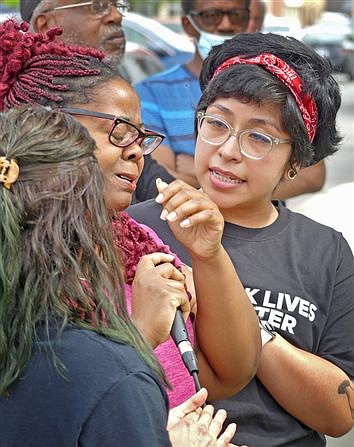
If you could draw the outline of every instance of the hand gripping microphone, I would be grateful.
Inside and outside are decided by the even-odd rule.
[[[196,392],[201,388],[200,385],[198,376],[199,370],[196,357],[191,344],[181,310],[178,308],[175,315],[170,334],[176,345],[180,353],[184,363],[191,376],[192,376],[195,384]]]

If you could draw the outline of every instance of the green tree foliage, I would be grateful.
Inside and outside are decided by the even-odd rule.
[[[19,9],[19,0],[1,0],[0,3],[0,10],[1,10],[3,5],[8,8]]]

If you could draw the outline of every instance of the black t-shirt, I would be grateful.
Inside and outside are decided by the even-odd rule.
[[[168,401],[163,387],[158,379],[145,364],[133,348],[113,342],[90,331],[79,329],[67,328],[55,345],[55,352],[65,368],[61,376],[53,365],[53,359],[46,342],[40,342],[36,344],[28,366],[12,387],[10,398],[0,397],[0,447],[121,447],[171,446],[166,428]]]
[[[302,215],[292,212],[277,202],[279,213],[277,220],[267,227],[258,229],[243,227],[226,222],[222,242],[232,261],[251,301],[261,320],[267,323],[293,345],[326,359],[344,370],[350,377],[354,377],[354,267],[353,256],[348,244],[341,234]],[[234,441],[237,445],[246,444],[252,447],[317,447],[325,445],[324,437],[295,419],[276,402],[256,377],[240,392],[228,399],[212,403],[228,411],[228,422],[236,422],[238,427]],[[187,252],[175,238],[169,228],[168,223],[159,218],[162,207],[153,200],[127,208],[128,212],[134,219],[151,227],[170,248],[186,263],[190,265],[190,258]]]
[[[155,198],[158,193],[156,186],[156,178],[161,178],[164,182],[169,183],[176,179],[169,174],[167,170],[149,155],[145,155],[144,158],[144,167],[141,175],[139,179],[137,184],[137,188],[134,194],[133,193],[132,203],[137,203],[145,201],[150,199]]]

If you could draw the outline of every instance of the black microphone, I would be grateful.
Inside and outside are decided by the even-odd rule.
[[[183,361],[187,369],[194,380],[196,391],[197,391],[201,388],[198,376],[199,370],[196,357],[193,348],[191,344],[181,310],[177,308],[174,320],[172,326],[170,334],[176,345],[181,355]]]
[[[171,330],[171,336],[175,343],[182,357],[184,363],[186,367],[191,375],[195,372],[199,373],[196,357],[191,344],[182,314],[181,310],[178,308],[175,315]]]

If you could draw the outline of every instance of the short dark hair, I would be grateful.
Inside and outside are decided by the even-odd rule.
[[[332,68],[329,62],[320,56],[312,49],[303,43],[291,37],[285,37],[270,33],[240,33],[222,44],[214,47],[204,61],[200,77],[200,85],[203,92],[196,111],[204,110],[219,97],[233,97],[238,99],[257,103],[269,102],[281,104],[283,125],[293,141],[292,148],[291,162],[304,166],[315,163],[337,151],[341,138],[336,128],[336,116],[341,103],[340,89],[332,74]],[[309,93],[317,105],[318,121],[316,134],[312,144],[309,138],[301,113],[290,90],[276,77],[258,65],[239,64],[231,66],[220,73],[213,79],[214,72],[223,62],[231,57],[239,55],[252,57],[264,53],[271,53],[286,62],[301,78],[303,85],[303,94]]]
[[[190,14],[190,12],[194,10],[195,6],[195,1],[197,0],[181,0],[181,8],[184,15],[186,15]],[[245,9],[249,9],[250,1],[251,0],[245,0]]]

